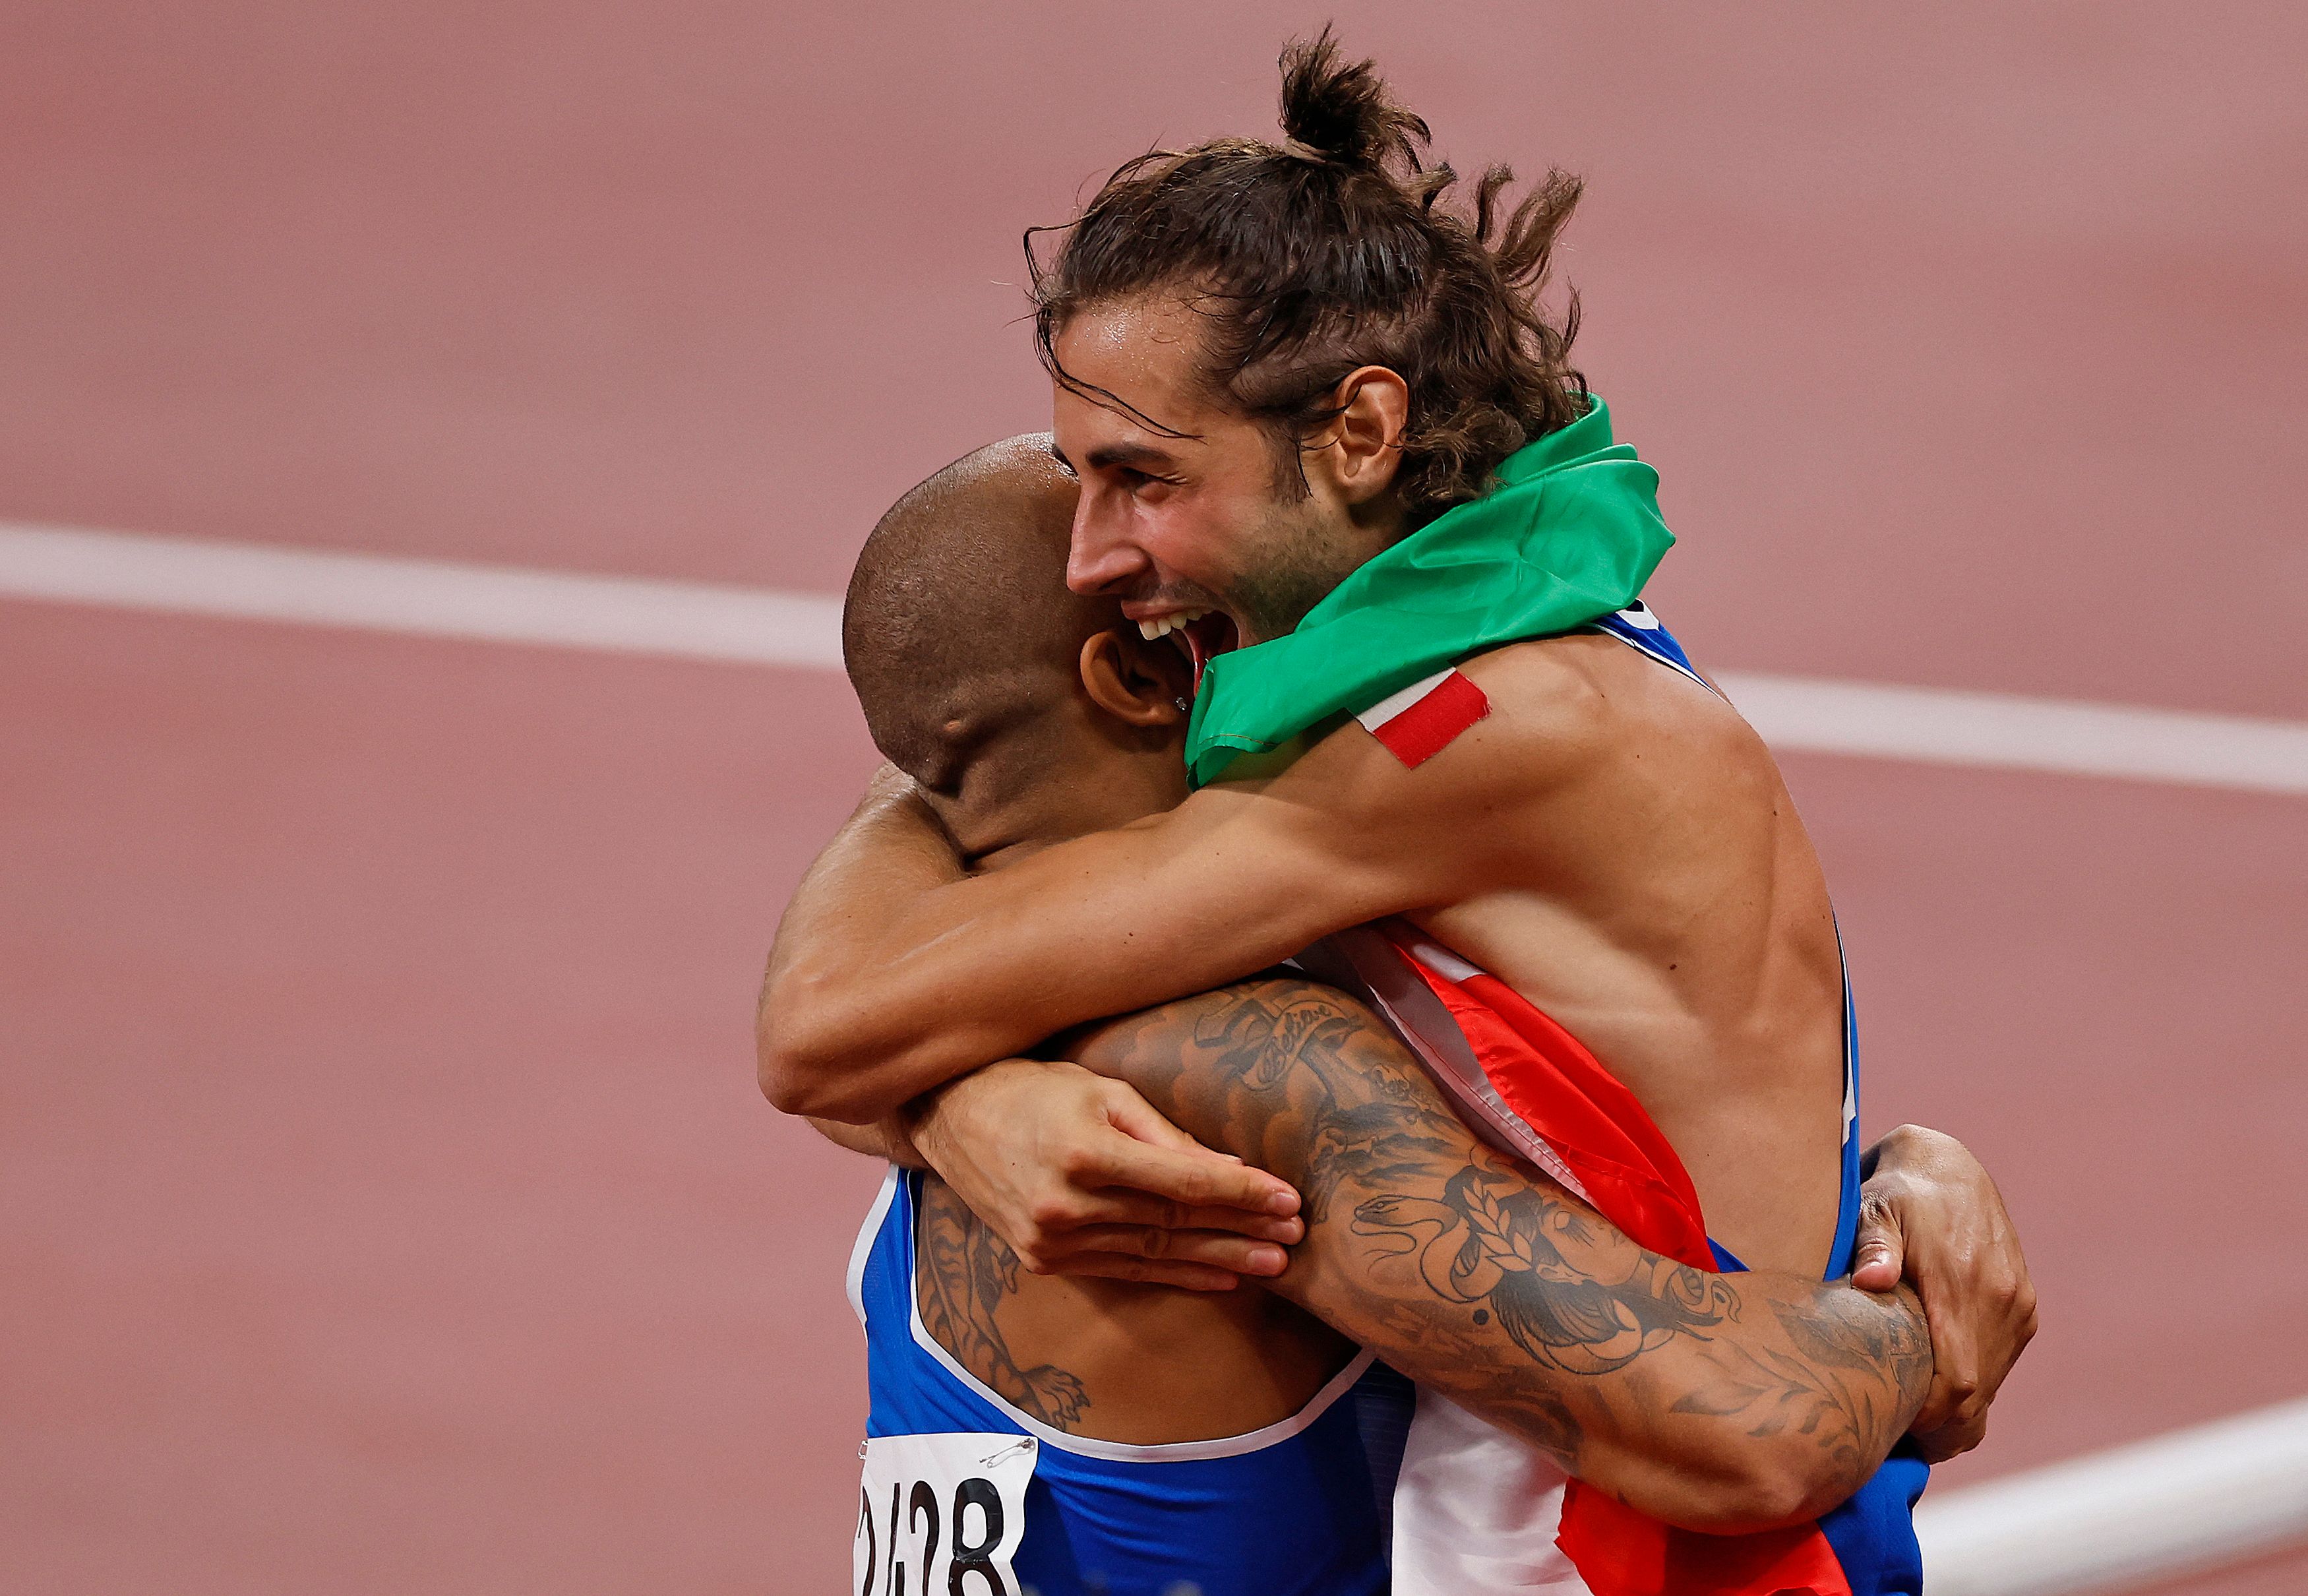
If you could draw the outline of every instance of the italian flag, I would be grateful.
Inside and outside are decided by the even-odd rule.
[[[1382,700],[1354,718],[1407,767],[1417,767],[1490,712],[1487,699],[1478,686],[1454,668],[1428,677]]]

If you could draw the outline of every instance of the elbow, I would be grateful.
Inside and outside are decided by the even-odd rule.
[[[793,983],[774,981],[764,991],[755,1024],[757,1081],[764,1098],[781,1113],[862,1125],[878,1117],[880,1110],[858,1093],[860,1070],[854,1049],[843,1044],[845,1029],[819,1005],[791,989]]]
[[[800,1046],[787,1029],[773,1022],[766,1013],[756,1024],[757,1082],[765,1099],[781,1113],[815,1119],[837,1118],[824,1105],[825,1083],[811,1053]]]

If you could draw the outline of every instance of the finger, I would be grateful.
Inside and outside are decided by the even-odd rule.
[[[1918,1412],[1913,1428],[1917,1430],[1934,1429],[1954,1419],[1964,1404],[1977,1394],[1979,1388],[1978,1347],[1968,1333],[1927,1312],[1933,1339],[1933,1376],[1925,1402]]]
[[[1935,1433],[1947,1424],[1958,1400],[1950,1384],[1934,1375],[1925,1401],[1917,1411],[1909,1433],[1918,1436]]]
[[[1122,1224],[1174,1229],[1219,1230],[1290,1247],[1304,1239],[1304,1221],[1222,1206],[1192,1206],[1118,1187],[1081,1194],[1068,1193],[1062,1215],[1055,1204],[1037,1208],[1035,1217],[1051,1232],[1098,1224]]]
[[[1233,1163],[1197,1147],[1191,1153],[1128,1138],[1119,1138],[1097,1149],[1094,1169],[1073,1170],[1083,1185],[1115,1186],[1146,1193],[1192,1207],[1228,1207],[1279,1217],[1296,1215],[1300,1205],[1297,1192],[1275,1176],[1249,1166]]]
[[[1976,1311],[1976,1281],[1968,1256],[1938,1257],[1915,1285],[1924,1307],[1932,1343],[1934,1376],[1932,1397],[1926,1408],[1945,1402],[1939,1417],[1942,1422],[1954,1416],[1954,1409],[1977,1393],[1986,1356],[1982,1335],[1989,1331]]]
[[[1089,1227],[1051,1240],[1042,1250],[1046,1262],[1055,1264],[1061,1258],[1098,1252],[1150,1260],[1210,1265],[1244,1275],[1270,1277],[1281,1273],[1287,1264],[1287,1254],[1277,1245],[1219,1231],[1170,1229],[1158,1227],[1118,1225]]]
[[[1200,1160],[1215,1160],[1230,1168],[1236,1179],[1262,1193],[1262,1200],[1246,1204],[1223,1197],[1205,1202],[1204,1205],[1230,1205],[1286,1214],[1296,1212],[1296,1193],[1278,1178],[1252,1169],[1236,1156],[1210,1150],[1174,1125],[1133,1090],[1116,1083],[1118,1091],[1107,1103],[1109,1120],[1138,1142]],[[1165,1193],[1182,1202],[1194,1202],[1193,1196]]]
[[[1096,1278],[1172,1286],[1196,1291],[1215,1292],[1235,1290],[1243,1278],[1232,1271],[1196,1263],[1173,1260],[1153,1260],[1115,1253],[1093,1252],[1051,1259],[1040,1272],[1080,1278]]]
[[[1983,1411],[1968,1420],[1946,1424],[1926,1432],[1911,1432],[1924,1460],[1933,1464],[1942,1462],[1975,1448],[1985,1439],[1987,1415]]]
[[[1222,1159],[1227,1156],[1211,1152],[1170,1121],[1126,1083],[1109,1082],[1104,1105],[1107,1121],[1136,1140],[1180,1152],[1197,1153]]]
[[[1869,1197],[1863,1199],[1854,1256],[1851,1283],[1863,1290],[1882,1293],[1898,1288],[1906,1264],[1904,1235],[1893,1206]]]

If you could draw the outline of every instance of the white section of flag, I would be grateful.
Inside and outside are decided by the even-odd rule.
[[[1447,668],[1382,699],[1355,717],[1365,729],[1375,734],[1387,723],[1399,717],[1443,685],[1454,673],[1455,668]]]

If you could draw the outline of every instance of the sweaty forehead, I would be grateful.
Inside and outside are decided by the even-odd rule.
[[[1053,352],[1064,379],[1058,383],[1055,410],[1059,444],[1078,469],[1084,462],[1072,459],[1075,447],[1124,440],[1176,450],[1189,445],[1224,418],[1204,389],[1201,376],[1201,315],[1182,297],[1163,293],[1094,305],[1072,315],[1053,340]]]

